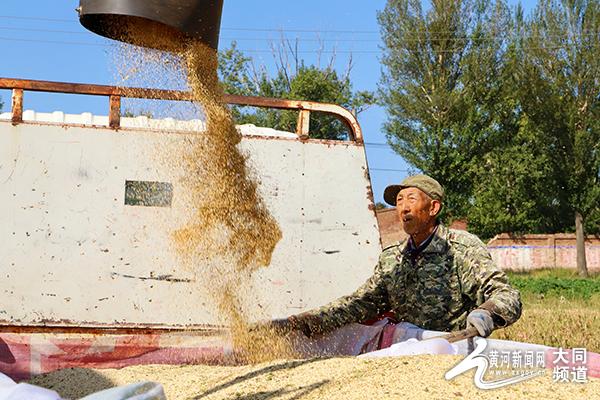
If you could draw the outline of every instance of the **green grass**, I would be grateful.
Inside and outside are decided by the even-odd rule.
[[[575,269],[563,268],[543,268],[529,271],[506,271],[509,276],[532,278],[545,278],[550,277],[570,279],[578,279],[577,271]],[[592,273],[590,271],[590,279],[600,280],[600,272]]]
[[[570,299],[589,299],[595,295],[600,295],[600,280],[554,278],[550,277],[546,278],[516,278],[514,277],[510,279],[511,284],[520,290],[523,295],[541,295],[544,297],[562,297]]]
[[[513,326],[496,331],[492,337],[500,339],[521,341],[565,348],[584,347],[591,351],[600,352],[600,275],[587,279],[580,279],[572,270],[543,270],[530,273],[509,273],[510,282],[521,291],[523,306],[523,315]]]
[[[561,297],[574,300],[579,299],[588,300],[595,296],[600,295],[600,275],[596,275],[586,279],[578,277],[574,271],[563,269],[556,269],[552,270],[541,270],[528,273],[521,273],[510,272],[508,273],[511,284],[520,290],[523,296],[534,296],[538,298],[553,297]]]

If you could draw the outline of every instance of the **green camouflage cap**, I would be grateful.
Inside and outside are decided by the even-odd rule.
[[[401,184],[388,186],[384,191],[384,198],[385,202],[393,206],[396,206],[396,198],[399,191],[405,188],[414,187],[419,189],[435,200],[443,201],[444,189],[436,180],[426,175],[420,174],[407,177]]]

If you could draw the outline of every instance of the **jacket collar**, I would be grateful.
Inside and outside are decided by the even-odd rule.
[[[441,222],[435,231],[431,240],[427,246],[418,253],[421,254],[433,254],[446,253],[448,245],[447,239],[449,231]],[[406,239],[401,251],[404,255],[408,255],[411,251],[411,247],[410,240]]]

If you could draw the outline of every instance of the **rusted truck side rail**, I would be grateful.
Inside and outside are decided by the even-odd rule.
[[[34,91],[103,96],[109,97],[109,127],[115,129],[120,128],[121,98],[134,98],[189,101],[193,100],[191,92],[155,89],[122,87],[101,85],[4,78],[0,78],[0,89],[12,89],[12,120],[13,124],[23,123],[23,91]],[[331,114],[344,123],[348,130],[350,140],[362,143],[363,139],[361,128],[355,116],[348,110],[338,105],[308,101],[279,99],[262,97],[226,95],[223,100],[229,104],[267,108],[295,110],[299,111],[296,133],[302,138],[309,138],[311,112],[321,112]]]

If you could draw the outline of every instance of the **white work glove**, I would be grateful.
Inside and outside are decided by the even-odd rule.
[[[478,332],[481,337],[486,337],[490,335],[494,329],[494,324],[491,313],[489,311],[482,309],[474,309],[467,317],[467,327],[472,326],[476,328]]]

